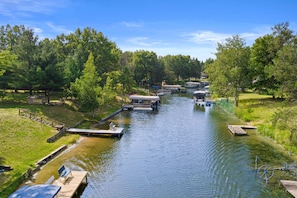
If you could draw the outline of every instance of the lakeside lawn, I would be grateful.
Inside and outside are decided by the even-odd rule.
[[[106,106],[96,113],[97,116],[93,118],[91,114],[79,112],[75,110],[70,101],[66,101],[66,104],[59,104],[59,100],[58,96],[53,96],[51,102],[54,102],[58,105],[29,105],[26,101],[27,93],[9,93],[1,100],[0,107],[0,159],[0,164],[13,167],[13,171],[2,173],[0,176],[0,197],[5,197],[12,193],[15,189],[22,181],[21,175],[23,175],[29,168],[34,169],[36,162],[61,146],[70,144],[76,141],[80,137],[77,135],[65,135],[53,143],[47,143],[47,139],[57,133],[57,130],[54,128],[29,119],[25,117],[19,116],[19,109],[26,109],[40,116],[52,119],[64,123],[68,127],[72,127],[80,121],[85,119],[88,120],[99,120],[112,112],[119,107],[119,103],[114,106]]]
[[[289,109],[297,112],[297,106],[296,102],[289,102],[283,99],[275,99],[271,96],[252,93],[242,93],[239,98],[239,104],[237,108],[235,108],[234,112],[236,116],[244,121],[256,126],[259,133],[264,136],[269,138],[273,141],[280,145],[290,152],[295,155],[297,154],[297,141],[296,137],[291,138],[291,133],[288,128],[297,121],[294,120],[290,122],[288,122],[284,125],[279,127],[272,127],[272,123],[273,117],[276,113],[281,111],[285,111]]]

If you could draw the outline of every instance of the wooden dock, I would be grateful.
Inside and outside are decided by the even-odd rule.
[[[281,183],[286,189],[293,197],[297,197],[297,181],[284,180],[280,180]]]
[[[59,192],[56,197],[59,198],[69,198],[73,197],[80,185],[85,182],[86,184],[87,182],[87,171],[71,171],[72,175],[71,177],[67,178],[66,182],[61,182],[64,181],[60,179],[60,178],[54,182],[54,184],[61,187],[60,191]]]
[[[120,137],[122,136],[124,132],[124,128],[118,127],[113,128],[115,129],[103,130],[86,129],[73,128],[69,128],[67,131],[68,133],[77,134],[85,135],[90,136],[103,135],[107,135]]]
[[[243,129],[256,129],[256,127],[255,126],[243,125],[227,125],[228,128],[230,132],[234,135],[247,135],[247,132]]]

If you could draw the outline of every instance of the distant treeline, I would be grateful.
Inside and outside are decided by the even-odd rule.
[[[174,83],[180,79],[199,78],[201,73],[203,62],[185,55],[170,55],[163,57],[157,56],[156,52],[141,50],[133,52],[123,52],[117,47],[116,43],[112,42],[100,32],[90,28],[78,29],[74,32],[67,35],[62,34],[53,39],[46,38],[41,39],[35,34],[33,29],[28,28],[23,25],[13,26],[8,25],[0,27],[0,89],[25,89],[30,90],[30,95],[35,90],[45,90],[46,93],[52,90],[60,90],[69,91],[72,83],[82,76],[82,72],[90,54],[92,52],[97,75],[102,79],[99,86],[103,87],[108,77],[112,79],[114,83],[123,83],[126,78],[131,78],[135,85],[149,85],[160,84],[164,80],[168,83]]]

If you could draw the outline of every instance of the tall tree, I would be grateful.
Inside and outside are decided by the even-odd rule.
[[[249,77],[249,73],[248,68],[249,64],[250,48],[246,46],[245,41],[237,35],[236,35],[231,38],[227,38],[225,44],[221,44],[219,43],[217,48],[216,59],[213,63],[209,65],[206,71],[209,76],[211,83],[212,90],[221,96],[229,97],[232,96],[234,97],[234,102],[235,106],[238,106],[238,102],[239,94],[241,89],[247,87],[251,81]]]
[[[8,39],[8,45],[12,51],[13,54],[16,54],[17,58],[17,63],[12,69],[13,79],[11,83],[11,86],[17,89],[20,88],[25,88],[29,89],[31,95],[33,95],[33,87],[36,83],[37,79],[36,78],[36,62],[37,46],[38,36],[35,36],[33,29],[26,28],[22,25],[23,26],[15,26],[6,33],[10,36],[6,39]]]
[[[63,86],[63,69],[58,63],[58,59],[57,48],[53,40],[45,39],[39,43],[38,48],[37,74],[38,81],[37,83],[38,88],[44,90],[45,92],[45,96],[47,96],[48,103],[50,103],[50,91],[56,90],[60,90]]]
[[[286,44],[282,49],[278,51],[277,55],[274,59],[273,62],[274,64],[273,75],[278,82],[280,82],[279,90],[279,94],[286,97],[287,98],[296,100],[297,96],[297,42],[297,38],[295,35],[295,37],[291,42]]]
[[[85,28],[82,30],[78,28],[75,32],[68,35],[61,35],[56,38],[60,54],[64,54],[61,56],[61,60],[64,61],[66,82],[70,83],[82,75],[83,65],[87,60],[90,52],[92,52],[94,57],[94,64],[99,75],[103,76],[103,74],[111,71],[120,70],[120,61],[121,51],[117,48],[116,44],[108,40],[102,33],[95,30],[91,28]]]
[[[132,72],[130,71],[128,67],[124,67],[122,70],[122,71],[120,75],[119,80],[122,85],[123,93],[127,93],[131,92],[133,88],[136,84],[136,82],[134,81]]]
[[[284,90],[282,89],[287,87],[289,85],[285,85],[287,84],[289,80],[287,82],[286,78],[288,74],[286,71],[290,71],[292,72],[295,70],[289,65],[292,64],[294,68],[295,64],[293,58],[294,60],[294,54],[292,57],[292,53],[294,53],[296,45],[296,36],[293,35],[293,31],[289,28],[289,24],[287,21],[286,23],[282,23],[275,25],[273,29],[272,27],[273,33],[272,33],[274,40],[273,45],[272,54],[273,60],[272,62],[267,69],[269,76],[276,79],[278,87],[278,91],[277,92],[278,96],[284,96],[283,93],[288,94],[288,89]],[[284,71],[284,65],[288,66],[288,67],[285,72],[286,73],[277,73],[283,71]],[[296,94],[291,93],[293,94],[292,96]],[[294,72],[293,75],[295,75]]]
[[[12,54],[11,54],[9,50],[0,50],[0,77],[2,76],[9,67],[11,67],[11,66],[13,62],[16,58],[16,56]]]
[[[274,95],[280,87],[280,83],[275,77],[276,66],[274,64],[274,60],[277,56],[278,52],[285,46],[290,43],[293,37],[293,31],[289,29],[289,24],[288,22],[282,23],[275,25],[272,29],[273,32],[257,39],[256,40],[251,49],[250,64],[250,68],[252,76],[254,80],[253,87],[261,91],[265,91]]]
[[[96,68],[94,64],[94,57],[92,53],[90,53],[90,54],[82,72],[82,76],[80,78],[76,79],[75,83],[71,83],[71,89],[76,96],[78,100],[78,104],[81,110],[84,111],[89,112],[93,112],[93,116],[94,116],[95,110],[98,109],[99,105],[99,100],[102,89],[99,85],[99,83],[101,79],[98,75],[96,71]]]
[[[158,63],[157,55],[153,52],[152,52],[141,50],[134,52],[133,57],[133,63],[134,77],[135,81],[139,84],[143,84],[150,85],[154,80],[152,77],[153,70],[157,67]]]
[[[161,64],[164,65],[164,76],[163,81],[165,81],[165,83],[170,84],[174,84],[177,79],[177,77],[171,66],[173,61],[174,61],[173,58],[175,56],[169,55],[164,56],[166,57],[161,57],[160,60]]]
[[[253,87],[257,90],[262,92],[264,91],[267,93],[272,93],[276,90],[278,86],[276,81],[275,80],[274,76],[270,75],[268,71],[269,66],[273,64],[273,59],[275,56],[274,43],[273,45],[274,41],[273,35],[269,34],[268,34],[256,39],[254,44],[253,44],[251,48],[250,65],[250,69],[253,80]]]

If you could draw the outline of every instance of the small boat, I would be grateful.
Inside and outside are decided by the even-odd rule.
[[[194,103],[199,106],[206,106],[206,104],[207,104],[205,100],[206,94],[206,92],[202,90],[196,90],[198,91],[194,91],[193,94]]]

